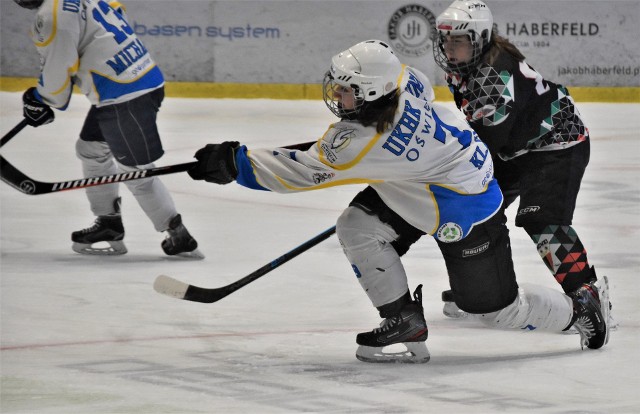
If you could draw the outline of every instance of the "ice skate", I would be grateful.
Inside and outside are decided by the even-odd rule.
[[[168,236],[162,241],[161,246],[165,253],[170,256],[176,256],[195,259],[204,259],[205,256],[197,249],[198,245],[197,241],[192,237],[182,222],[181,215],[177,214],[170,222],[167,230]]]
[[[372,331],[358,334],[356,340],[359,346],[356,353],[357,359],[366,362],[422,363],[429,362],[430,356],[425,342],[428,336],[428,329],[424,317],[422,304],[421,285],[414,291],[414,301],[407,303],[398,314],[385,319],[380,326]],[[394,345],[395,348],[404,346],[405,349],[396,351],[384,348]]]
[[[442,292],[442,300],[444,303],[443,310],[443,314],[448,317],[455,319],[466,318],[469,314],[466,312],[458,308],[458,307],[454,301],[452,291],[448,290]]]
[[[125,233],[120,214],[98,216],[92,226],[72,233],[71,238],[73,242],[72,249],[77,253],[89,255],[121,255],[127,253],[127,249],[123,241]],[[97,243],[108,244],[107,246],[94,245]]]
[[[580,335],[582,348],[586,346],[591,349],[598,349],[605,345],[609,339],[609,318],[610,308],[608,278],[604,276],[598,280],[585,285],[569,295],[573,299],[574,313],[572,327],[576,329]]]

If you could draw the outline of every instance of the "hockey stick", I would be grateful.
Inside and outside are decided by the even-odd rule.
[[[22,121],[17,124],[14,128],[5,135],[4,135],[0,141],[0,147],[2,147],[14,137],[23,129],[28,125],[27,121],[28,120],[24,119]]]
[[[25,175],[2,157],[0,155],[0,176],[1,180],[24,194],[31,195],[48,194],[63,191],[80,189],[95,186],[128,181],[187,171],[198,163],[196,161],[192,162],[132,171],[117,174],[79,179],[75,180],[55,182],[46,182],[38,181]]]
[[[204,288],[191,285],[180,281],[165,275],[161,275],[157,277],[154,283],[154,289],[158,292],[165,295],[180,299],[204,303],[211,303],[216,302],[270,272],[276,268],[325,240],[335,233],[337,227],[333,226],[322,233],[316,236],[246,276],[228,285],[218,288]]]

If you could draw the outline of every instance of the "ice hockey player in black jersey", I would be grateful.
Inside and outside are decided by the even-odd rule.
[[[515,223],[529,234],[545,264],[566,293],[575,297],[586,286],[598,285],[595,270],[589,264],[585,248],[571,224],[581,181],[590,156],[589,133],[567,89],[561,85],[548,81],[525,61],[523,54],[494,28],[491,10],[481,1],[464,1],[456,0],[436,19],[437,35],[433,49],[436,63],[445,71],[448,84],[457,105],[482,140],[487,144],[495,163],[495,176],[504,194],[506,207],[520,197]],[[456,290],[443,292],[446,315],[456,317],[464,314],[455,307]]]

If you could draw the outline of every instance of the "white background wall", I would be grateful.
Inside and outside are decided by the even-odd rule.
[[[277,0],[273,1],[145,0],[125,0],[130,23],[158,62],[169,81],[234,82],[244,83],[320,83],[331,56],[359,41],[374,38],[390,42],[404,62],[420,68],[438,84],[442,84],[442,73],[433,63],[430,35],[435,17],[449,5],[451,1],[389,1]],[[638,32],[636,23],[640,17],[639,1],[531,0],[524,1],[488,0],[498,31],[516,43],[532,65],[547,78],[572,86],[640,86],[640,73]],[[0,0],[0,75],[5,76],[37,76],[39,63],[35,49],[27,36],[34,12],[20,8],[11,0]]]

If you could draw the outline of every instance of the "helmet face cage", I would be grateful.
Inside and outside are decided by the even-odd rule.
[[[327,71],[323,80],[323,98],[326,105],[333,114],[342,119],[356,119],[364,102],[364,98],[361,89],[354,85],[347,85],[337,82],[333,75],[332,76],[331,71]],[[351,109],[345,109],[342,104],[342,97],[345,93],[344,88],[348,88],[352,88],[352,92],[354,101],[354,107]],[[340,98],[337,97],[338,94]]]
[[[35,9],[39,8],[42,4],[44,0],[14,0],[18,5],[24,8],[29,9]]]
[[[433,49],[434,58],[437,64],[446,72],[464,76],[471,72],[480,62],[482,55],[489,48],[493,26],[493,17],[488,7],[480,0],[455,0],[436,20],[436,26],[438,34]],[[447,36],[468,36],[472,47],[472,54],[468,62],[450,62],[445,53],[445,43]]]
[[[438,34],[436,40],[437,45],[433,49],[434,58],[437,65],[442,68],[445,72],[463,76],[463,77],[470,73],[480,62],[483,52],[483,40],[477,34],[473,32],[468,35],[471,43],[472,51],[471,59],[467,62],[454,63],[450,62],[445,52],[444,44],[447,35],[440,30],[438,30]]]

